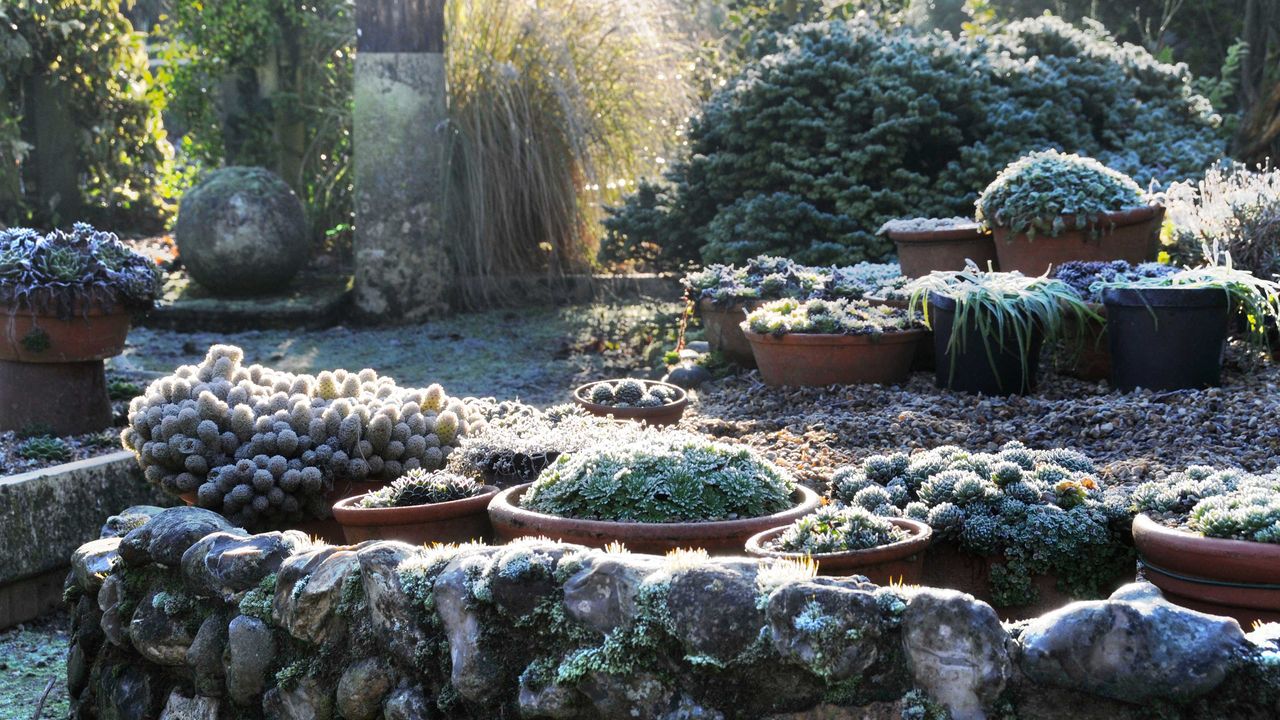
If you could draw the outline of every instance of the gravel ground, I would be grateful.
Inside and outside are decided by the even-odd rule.
[[[754,371],[703,388],[694,414],[685,418],[684,425],[724,438],[732,438],[758,448],[811,484],[825,481],[834,469],[874,453],[957,444],[976,450],[993,450],[1009,440],[1019,440],[1034,448],[1072,447],[1088,454],[1099,465],[1102,479],[1129,484],[1157,478],[1192,464],[1240,467],[1250,471],[1273,470],[1280,461],[1280,428],[1273,420],[1280,412],[1280,367],[1269,363],[1246,375],[1241,365],[1257,361],[1248,350],[1234,345],[1229,352],[1222,387],[1199,391],[1115,393],[1104,383],[1089,383],[1045,372],[1038,393],[1023,397],[985,397],[941,391],[934,386],[932,373],[915,373],[905,386],[858,386],[823,388],[768,388]]]
[[[0,632],[0,720],[31,720],[42,695],[53,681],[39,718],[67,718],[69,711],[64,672],[68,640],[68,619],[65,613],[59,613],[26,625]]]

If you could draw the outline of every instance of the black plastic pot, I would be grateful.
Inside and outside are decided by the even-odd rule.
[[[1156,390],[1196,389],[1219,384],[1231,302],[1224,290],[1209,288],[1112,288],[1104,291],[1103,298],[1107,311],[1109,346],[1112,358],[1111,383],[1120,391],[1127,392],[1139,387]]]
[[[936,359],[935,376],[938,387],[956,391],[994,395],[1023,394],[1033,391],[1036,385],[1043,334],[1039,327],[1033,331],[1026,353],[1027,362],[1025,373],[1017,339],[1012,330],[1006,330],[1004,338],[986,338],[974,327],[967,327],[959,349],[954,355],[949,347],[952,338],[956,304],[952,298],[930,293],[929,304],[930,321],[934,334],[934,346]]]

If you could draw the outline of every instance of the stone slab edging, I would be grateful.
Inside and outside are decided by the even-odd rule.
[[[163,497],[145,481],[132,452],[122,451],[110,454],[0,478],[0,587],[66,567],[70,554],[82,544],[99,536],[104,521],[124,507],[146,503],[164,503]]]
[[[1132,719],[1150,717],[1201,719],[1276,717],[1280,706],[1280,623],[1246,633],[1231,619],[1198,613],[1169,603],[1148,583],[1129,584],[1103,600],[1078,602],[1024,622],[1005,625],[988,605],[958,591],[868,584],[860,578],[821,578],[804,564],[679,552],[664,557],[584,548],[537,538],[499,546],[414,546],[385,540],[341,547],[323,545],[294,530],[249,535],[210,511],[183,507],[114,519],[107,535],[75,552],[69,599],[74,626],[67,671],[74,718],[385,720],[511,718],[702,720],[904,718]]]

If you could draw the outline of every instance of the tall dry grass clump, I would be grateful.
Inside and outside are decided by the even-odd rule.
[[[511,276],[544,273],[551,277],[590,269],[599,235],[601,204],[616,201],[639,176],[656,174],[680,138],[678,127],[693,109],[687,69],[692,51],[678,29],[679,18],[668,0],[469,0],[448,3],[446,50],[448,67],[452,183],[448,207],[455,260],[466,304],[475,305],[501,300]]]

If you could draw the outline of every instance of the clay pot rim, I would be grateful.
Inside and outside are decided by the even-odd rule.
[[[372,525],[405,525],[455,517],[485,510],[490,502],[500,491],[496,486],[484,485],[482,493],[472,497],[438,503],[409,506],[382,508],[363,508],[355,504],[372,493],[366,493],[342,499],[332,505],[333,518],[343,525],[363,526]]]
[[[1163,205],[1152,204],[1099,213],[1096,222],[1081,224],[1076,223],[1078,215],[1074,214],[1056,216],[1063,220],[1063,231],[1095,229],[1093,228],[1108,230],[1138,224],[1163,217],[1166,209]],[[1026,236],[1026,231],[1014,232],[1009,225],[990,224],[990,229],[995,233],[1007,234],[1009,239]],[[1036,231],[1036,239],[1054,240],[1058,238]]]
[[[825,553],[807,553],[773,550],[766,547],[765,542],[771,540],[791,526],[789,525],[772,528],[755,534],[746,541],[745,550],[748,555],[756,557],[791,559],[811,558],[816,561],[847,560],[866,560],[867,564],[897,559],[924,552],[932,542],[933,529],[926,523],[907,518],[886,518],[892,523],[908,532],[909,536],[905,539],[881,546],[860,550]]]
[[[903,231],[886,231],[885,235],[895,243],[916,245],[945,244],[986,241],[991,239],[991,234],[989,230],[984,231],[979,223],[975,221],[968,224],[933,230]]]
[[[797,483],[791,497],[794,503],[790,508],[769,515],[729,520],[657,522],[613,521],[573,518],[548,514],[526,509],[518,504],[519,499],[534,483],[524,483],[501,491],[489,505],[490,516],[517,523],[542,525],[553,524],[572,526],[580,533],[609,534],[619,528],[636,529],[648,529],[648,532],[626,533],[632,535],[652,534],[664,539],[704,538],[731,535],[747,524],[771,520],[787,523],[816,509],[820,504],[820,496],[814,491]]]
[[[621,408],[595,403],[580,396],[585,389],[603,382],[616,382],[627,378],[619,378],[593,381],[579,386],[573,391],[573,401],[591,414],[601,417],[611,417],[617,420],[645,420],[668,419],[672,421],[680,418],[688,404],[688,395],[685,389],[670,383],[654,380],[635,379],[647,386],[656,385],[675,391],[677,396],[676,400],[657,407],[631,408]]]
[[[1131,530],[1140,558],[1146,563],[1149,555],[1173,556],[1177,559],[1172,562],[1154,562],[1154,566],[1163,571],[1178,571],[1206,579],[1253,585],[1266,584],[1280,584],[1280,544],[1210,537],[1185,530],[1168,527],[1141,513],[1134,517]],[[1241,563],[1248,564],[1246,568],[1240,567]]]
[[[786,333],[778,335],[756,333],[743,326],[743,333],[750,342],[764,344],[782,344],[816,346],[852,346],[908,343],[917,341],[929,332],[924,328],[909,330],[879,333],[855,334]]]

